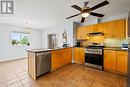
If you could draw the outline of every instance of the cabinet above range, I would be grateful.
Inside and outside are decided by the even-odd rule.
[[[76,39],[81,40],[87,40],[89,37],[89,33],[103,32],[102,33],[104,34],[104,38],[126,38],[127,36],[127,19],[119,19],[121,20],[117,20],[106,22],[101,23],[92,25],[84,26],[78,28],[76,32]]]

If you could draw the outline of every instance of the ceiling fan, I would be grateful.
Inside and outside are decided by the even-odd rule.
[[[99,8],[104,6],[110,3],[106,0],[102,2],[91,8],[87,6],[88,4],[88,2],[84,2],[84,7],[82,8],[76,5],[72,5],[71,7],[75,9],[80,11],[81,12],[77,14],[66,18],[67,19],[69,19],[79,15],[81,15],[82,19],[81,17],[81,23],[82,23],[86,20],[84,19],[90,15],[98,17],[104,17],[104,14],[94,13],[96,12],[90,12],[92,11]]]

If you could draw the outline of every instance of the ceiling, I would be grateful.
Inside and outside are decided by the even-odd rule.
[[[74,14],[78,13],[79,11],[76,10],[70,7],[70,6],[75,4],[81,6],[83,6],[83,2],[85,1],[89,1],[89,2],[88,6],[92,7],[97,4],[105,0],[15,0],[15,12],[14,16],[8,17],[0,17],[0,23],[4,23],[16,25],[20,26],[24,26],[33,28],[44,29],[49,27],[54,26],[63,22],[68,21],[75,21],[80,22],[80,16],[67,20],[65,18]],[[106,17],[115,16],[119,14],[123,14],[128,12],[130,7],[130,0],[107,0],[111,3],[110,4],[104,7],[100,8],[96,10],[94,10],[94,12],[98,12],[106,15],[104,16]],[[94,20],[97,17],[93,17],[91,16],[87,18],[86,21]]]

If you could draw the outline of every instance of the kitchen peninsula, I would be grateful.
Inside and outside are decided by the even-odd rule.
[[[61,48],[49,49],[30,49],[26,50],[28,51],[28,74],[34,79],[36,79],[39,75],[39,70],[37,69],[41,69],[39,67],[41,66],[42,69],[40,71],[44,68],[45,68],[44,72],[45,70],[49,71],[53,71],[59,68],[71,63],[72,61],[72,47],[65,47],[67,48],[63,47],[59,47]],[[46,62],[44,62],[45,60],[44,61],[42,60],[45,55],[47,55],[46,58]],[[39,64],[36,63],[40,63],[42,62],[46,64],[46,66]],[[42,58],[42,59],[39,60],[39,62],[38,61],[39,58]],[[38,55],[42,55],[42,56],[38,57]],[[45,54],[43,55],[41,54]],[[45,73],[47,73],[46,71]],[[51,59],[48,59],[49,58]]]

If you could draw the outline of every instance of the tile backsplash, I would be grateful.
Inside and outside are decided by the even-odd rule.
[[[123,45],[121,44],[126,44],[130,43],[130,38],[123,39],[111,38],[107,38],[109,39],[104,39],[104,41],[103,41],[106,47],[121,47]]]
[[[104,43],[106,47],[121,47],[123,43],[124,44],[130,44],[130,37],[128,38],[121,38],[123,39],[119,38],[121,39],[117,38],[110,38],[98,37],[94,37],[92,38],[91,38],[88,40],[84,42],[83,41],[83,46],[86,46],[90,43],[96,42],[97,43],[102,43],[103,42]]]

